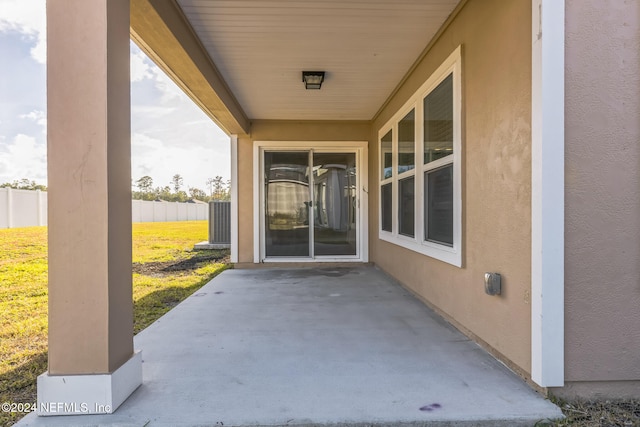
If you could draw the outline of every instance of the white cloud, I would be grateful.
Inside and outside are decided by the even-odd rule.
[[[24,119],[28,119],[33,121],[42,127],[42,132],[46,135],[47,127],[47,119],[46,112],[39,110],[34,110],[29,113],[20,115],[19,117]]]
[[[179,174],[183,177],[185,192],[190,186],[205,190],[206,178],[218,175],[229,177],[230,166],[228,156],[221,155],[220,151],[228,151],[228,147],[216,146],[212,143],[189,147],[165,143],[159,139],[153,138],[143,133],[133,133],[132,138],[132,178],[134,182],[141,177],[147,175],[151,176],[154,181],[154,187],[162,187],[170,184],[172,175]]]
[[[155,81],[156,88],[162,93],[161,100],[162,103],[169,103],[175,100],[179,100],[186,97],[183,91],[163,72],[158,68],[154,67],[156,72]]]
[[[172,113],[176,110],[176,107],[166,106],[140,105],[132,105],[132,115],[143,117],[146,117],[154,119],[159,119]]]
[[[161,93],[160,102],[163,104],[168,104],[185,96],[181,89],[161,70],[146,55],[138,46],[131,42],[130,46],[131,56],[130,67],[131,69],[130,74],[132,83],[141,82],[148,79],[153,81],[156,89]]]
[[[34,34],[40,32],[44,33],[46,28],[46,17],[45,0],[0,0],[0,31],[5,30],[7,28],[17,30],[29,34]]]
[[[46,15],[45,0],[0,0],[0,32],[19,32],[35,42],[30,51],[32,58],[38,62],[44,64],[46,63]]]
[[[47,160],[46,145],[42,143],[37,143],[35,138],[22,134],[18,134],[11,143],[4,145],[0,158],[0,182],[11,182],[17,179],[25,178],[31,180],[42,183],[46,182],[47,170]]]
[[[37,42],[35,46],[31,48],[30,53],[33,59],[42,64],[46,64],[47,60],[47,55],[46,38],[45,33],[39,33],[38,35]]]
[[[135,49],[131,48],[130,72],[130,76],[131,82],[138,82],[147,79],[152,79],[154,76],[150,70],[150,67],[146,55],[136,47]]]

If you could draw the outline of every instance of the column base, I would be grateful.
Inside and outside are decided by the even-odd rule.
[[[208,241],[204,241],[194,245],[194,249],[197,250],[206,250],[223,249],[227,249],[231,247],[232,246],[228,243],[211,243]]]
[[[48,372],[41,375],[37,378],[37,416],[107,414],[114,412],[142,383],[142,364],[141,351],[136,351],[129,360],[112,373],[108,374],[82,375],[49,375]]]

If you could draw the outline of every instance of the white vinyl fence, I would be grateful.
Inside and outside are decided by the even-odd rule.
[[[47,226],[47,193],[39,190],[19,190],[7,188],[0,188],[0,229],[7,228],[15,228],[33,226]],[[190,203],[132,200],[132,222],[156,222],[198,220],[208,220],[208,204],[203,202]]]
[[[175,221],[198,220],[208,220],[208,203],[203,202],[189,203],[154,201],[132,200],[132,222],[158,222]]]
[[[47,225],[47,193],[39,190],[19,190],[7,188],[0,188],[0,228],[12,228]]]

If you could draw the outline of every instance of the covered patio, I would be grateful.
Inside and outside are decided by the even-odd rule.
[[[40,415],[63,415],[75,411],[55,405],[89,403],[94,414],[124,405],[110,418],[25,419],[24,425],[120,424],[351,424],[452,422],[523,424],[561,413],[518,378],[526,378],[541,390],[561,396],[636,396],[638,391],[637,288],[637,205],[637,111],[637,28],[635,3],[617,7],[598,1],[539,0],[506,2],[499,0],[352,0],[308,2],[300,0],[47,0],[47,115],[49,206],[49,333],[48,371],[37,379]],[[130,42],[132,38],[230,138],[231,176],[231,261],[239,267],[289,262],[306,263],[308,270],[229,271],[134,340],[131,273]],[[434,308],[466,335],[460,335],[380,272],[365,265],[370,262]],[[325,83],[310,90],[300,78],[308,72],[324,72]],[[486,277],[501,277],[500,292],[487,292]],[[347,270],[327,270],[327,262],[353,263]],[[477,345],[492,353],[519,374],[513,375]],[[620,178],[609,171],[633,171]]]
[[[49,239],[49,370],[38,378],[39,415],[65,415],[55,404],[89,402],[95,414],[125,405],[107,422],[160,419],[171,423],[188,415],[197,424],[223,413],[220,423],[387,423],[482,419],[539,419],[538,403],[559,413],[526,386],[560,397],[637,396],[639,368],[635,335],[638,309],[636,246],[620,247],[638,228],[635,205],[636,174],[613,180],[610,170],[636,170],[636,113],[625,105],[635,105],[637,66],[592,59],[592,47],[606,57],[616,50],[599,42],[615,40],[635,65],[637,24],[619,35],[620,22],[636,14],[635,4],[613,9],[609,3],[550,0],[507,2],[499,0],[352,0],[308,2],[301,0],[48,0],[47,8]],[[261,271],[231,271],[134,341],[131,297],[130,40],[134,41],[229,137],[231,165],[231,263]],[[365,266],[370,263],[404,286],[387,293],[375,287],[387,277]],[[440,325],[421,303],[433,308],[464,335]],[[322,85],[302,83],[308,73],[325,76]],[[591,33],[601,16],[607,16],[606,32]],[[602,152],[615,153],[608,168],[600,168]],[[517,374],[513,376],[478,347],[482,347]],[[348,270],[327,270],[329,262],[350,265]],[[280,270],[291,262],[310,270]],[[603,117],[614,125],[601,127],[595,117]],[[614,139],[609,129],[629,129]],[[611,64],[599,71],[590,66],[595,62]],[[604,139],[612,145],[608,151],[599,149]],[[601,240],[609,250],[594,248]]]
[[[364,425],[424,426],[451,425],[531,426],[540,419],[562,417],[560,409],[529,388],[520,378],[433,312],[408,291],[375,267],[367,265],[332,266],[301,268],[266,268],[226,271],[134,338],[135,348],[142,351],[143,380],[141,385],[112,415],[80,415],[61,417],[38,417],[33,413],[23,419],[18,426],[187,426]]]

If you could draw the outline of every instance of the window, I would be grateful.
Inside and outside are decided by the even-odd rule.
[[[382,175],[383,179],[392,178],[392,131],[390,130],[381,140],[381,147],[382,169]]]
[[[399,222],[399,234],[410,237],[414,237],[415,233],[414,226],[414,193],[415,181],[413,175],[411,177],[399,180],[399,202],[398,200],[399,212],[398,218]]]
[[[425,240],[443,244],[449,246],[453,246],[453,167],[449,165],[447,166],[425,172],[424,176],[425,182]]]
[[[453,246],[453,143],[453,74],[449,74],[442,82],[425,97],[423,102],[424,122],[424,200],[426,205],[424,211],[425,222],[424,233],[424,240],[449,246]]]
[[[392,231],[392,185],[391,180],[393,176],[392,155],[392,145],[393,133],[390,129],[381,139],[381,148],[380,152],[381,160],[381,176],[384,183],[381,186],[380,196],[381,204],[381,210],[380,214],[382,230],[390,232]]]
[[[462,265],[461,248],[461,115],[460,48],[458,48],[433,74],[380,131],[380,238],[393,243],[458,266]]]
[[[398,123],[398,174],[413,170],[415,167],[415,112],[413,109]]]
[[[392,231],[392,185],[393,184],[389,183],[381,186],[381,204],[382,208],[381,213],[381,224],[382,230],[390,232]]]
[[[398,211],[399,233],[405,236],[414,237],[415,233],[414,215],[415,207],[414,201],[415,173],[415,111],[413,108],[398,124],[398,170],[399,188]]]

